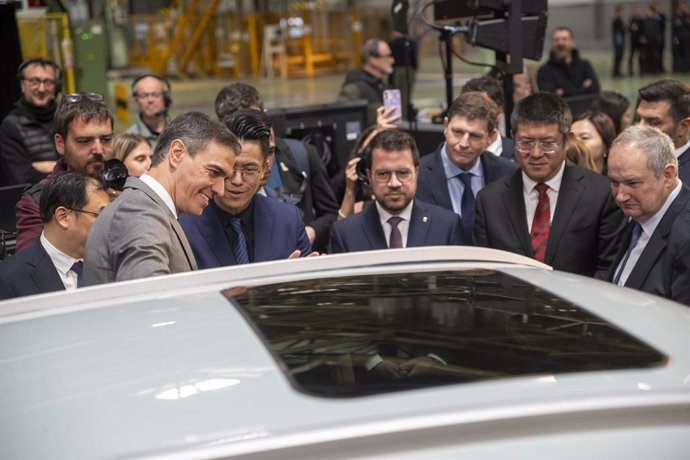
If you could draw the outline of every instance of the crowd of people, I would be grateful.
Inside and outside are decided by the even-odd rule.
[[[16,207],[17,253],[0,263],[0,299],[215,267],[354,251],[436,245],[473,245],[504,250],[534,258],[558,269],[646,291],[690,305],[690,188],[690,116],[690,85],[666,78],[640,88],[632,122],[630,102],[617,92],[601,92],[592,66],[578,55],[570,28],[554,29],[551,58],[537,75],[540,91],[520,95],[511,114],[504,113],[502,84],[488,75],[469,80],[447,110],[437,150],[420,153],[413,136],[397,127],[399,116],[381,106],[382,81],[394,63],[389,45],[383,40],[368,41],[363,48],[364,67],[346,77],[340,98],[358,97],[370,92],[370,126],[361,133],[344,169],[330,177],[315,150],[298,140],[276,137],[259,92],[249,84],[233,83],[220,90],[215,103],[216,118],[196,111],[170,117],[171,85],[159,75],[145,75],[132,82],[132,95],[139,108],[138,120],[122,134],[114,136],[114,119],[101,94],[66,93],[56,102],[60,87],[60,68],[51,61],[36,58],[23,63],[18,73],[24,95],[0,127],[0,154],[3,180],[8,184],[31,183]],[[107,160],[119,159],[130,173],[122,190],[103,180]],[[564,97],[584,91],[597,93],[591,108],[574,116]]]

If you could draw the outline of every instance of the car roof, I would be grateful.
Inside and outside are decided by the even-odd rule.
[[[687,400],[690,354],[687,345],[690,316],[688,308],[653,296],[574,275],[552,271],[534,260],[496,251],[473,248],[421,248],[312,258],[216,269],[84,289],[74,292],[43,295],[0,304],[0,420],[0,450],[4,457],[98,457],[166,455],[179,449],[222,449],[222,454],[257,452],[269,446],[293,445],[310,433],[317,439],[352,436],[364,428],[386,432],[394,429],[394,420],[430,427],[451,419],[460,424],[558,411],[624,406],[630,401],[651,398],[647,404],[676,404]],[[665,366],[623,371],[534,376],[345,400],[309,396],[295,390],[255,330],[220,291],[232,287],[357,274],[398,273],[465,268],[487,268],[510,274],[588,308],[671,358]]]

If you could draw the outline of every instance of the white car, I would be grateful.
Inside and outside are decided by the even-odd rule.
[[[552,269],[533,260],[500,251],[465,247],[434,247],[337,255],[215,269],[30,297],[0,303],[0,459],[160,458],[337,459],[480,458],[624,458],[687,459],[690,454],[690,308],[654,296]]]

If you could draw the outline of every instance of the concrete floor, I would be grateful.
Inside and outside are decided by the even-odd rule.
[[[329,103],[335,101],[344,76],[342,72],[337,74],[284,80],[264,78],[258,80],[246,79],[239,80],[257,87],[269,109]],[[191,110],[196,110],[211,114],[215,114],[213,108],[215,97],[219,90],[232,80],[211,79],[171,80],[173,104],[170,114],[174,115]],[[422,56],[413,98],[416,108],[436,110],[445,105],[445,82],[440,57],[431,55]],[[631,77],[616,79],[610,78],[612,53],[608,51],[583,51],[583,56],[592,62],[598,74],[602,89],[617,91],[627,96],[634,103],[638,88],[661,78],[674,78],[690,83],[690,75],[676,75],[670,74],[657,76]],[[466,80],[480,75],[486,72],[488,68],[471,66],[456,59],[453,63],[454,75],[454,94],[457,95],[462,85]],[[485,63],[492,63],[494,59],[494,52],[482,49],[472,49],[468,47],[465,51],[467,59]],[[132,78],[112,78],[110,84],[123,83],[129,88]],[[130,123],[135,115],[135,104],[129,103]],[[539,64],[534,61],[525,61],[527,66],[535,71]],[[116,125],[116,131],[123,131],[127,126],[120,120]],[[670,56],[668,58],[666,68],[670,68]]]

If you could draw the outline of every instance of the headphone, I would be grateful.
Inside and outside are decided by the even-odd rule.
[[[23,73],[26,68],[32,65],[48,66],[52,67],[55,73],[55,93],[56,95],[61,92],[62,88],[62,72],[60,67],[53,61],[49,59],[43,58],[34,58],[25,61],[20,64],[17,70],[17,78],[20,82],[23,78]]]
[[[159,75],[153,74],[144,74],[134,79],[131,85],[132,95],[137,98],[137,93],[135,87],[137,83],[145,78],[154,78],[163,83],[165,87],[163,93],[164,104],[165,108],[165,112],[160,115],[166,114],[168,110],[172,104],[171,93],[171,86],[169,82],[166,78]]]

